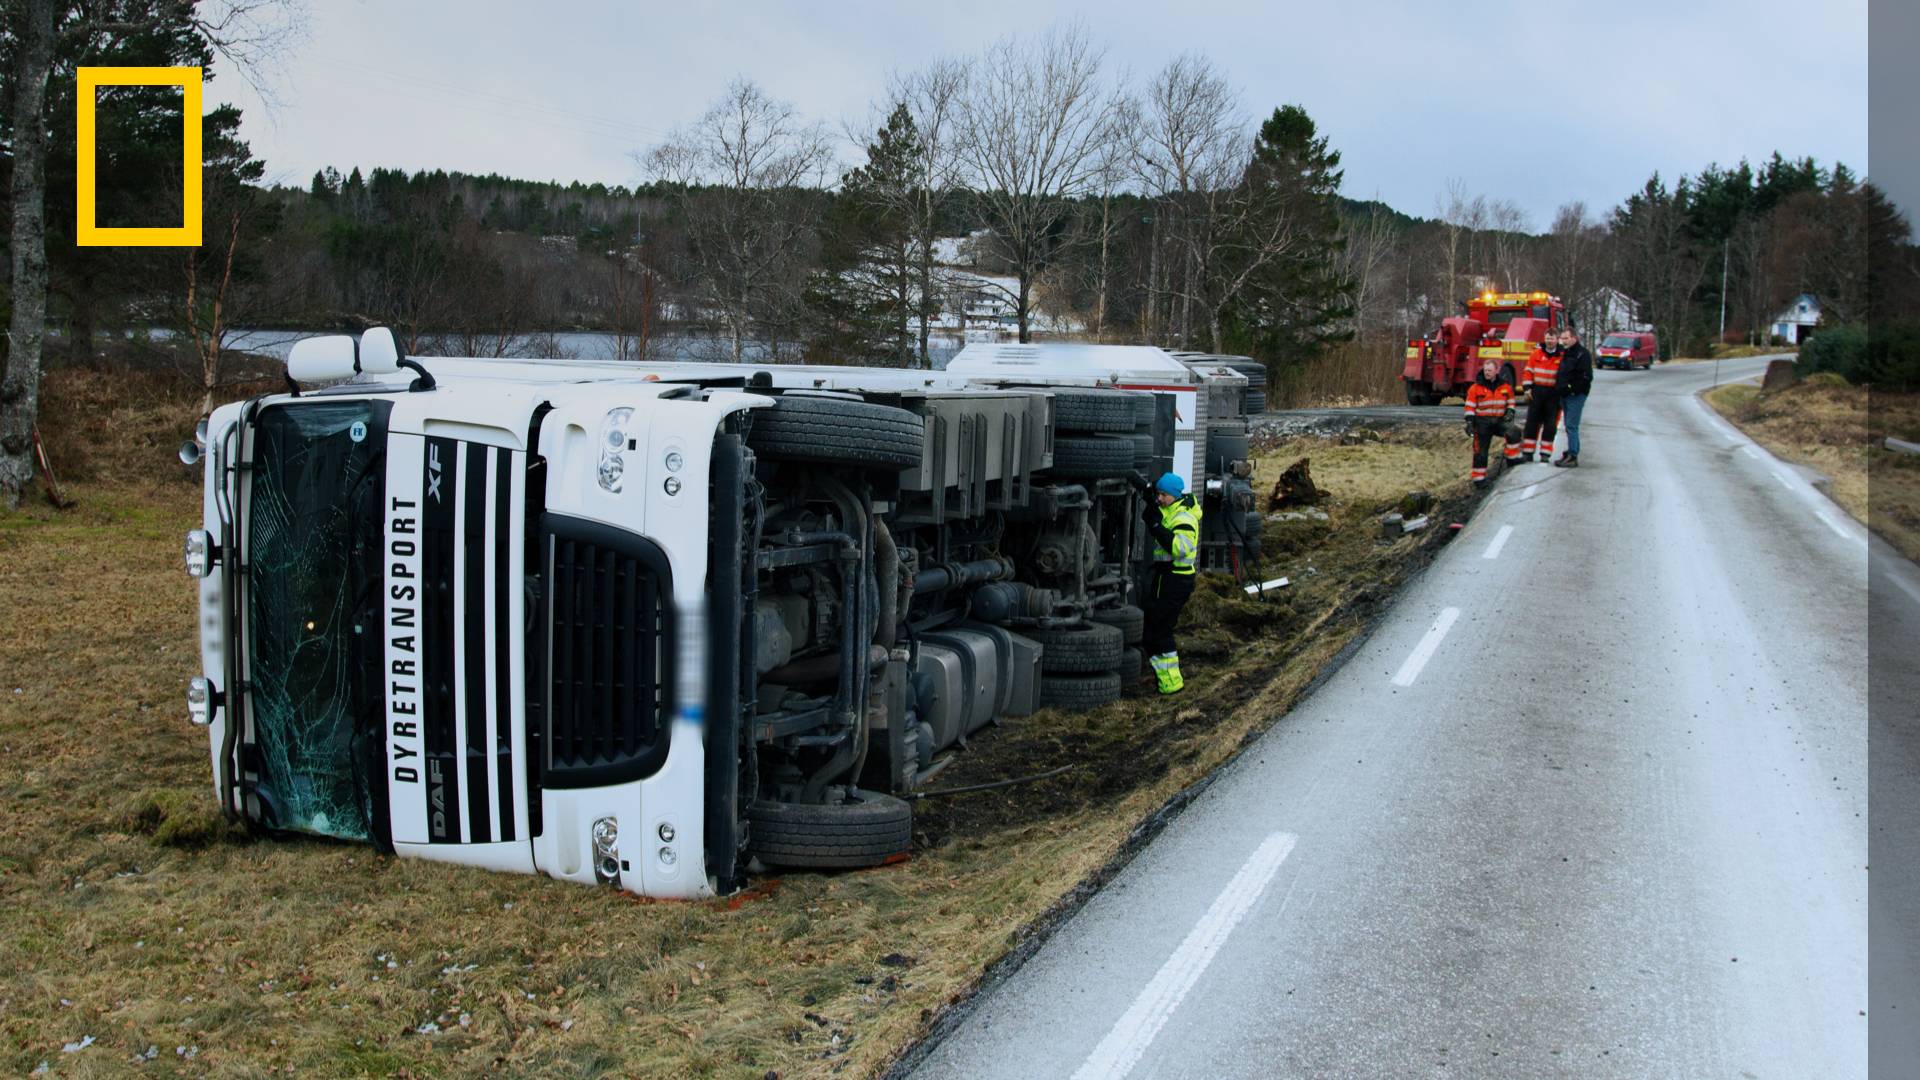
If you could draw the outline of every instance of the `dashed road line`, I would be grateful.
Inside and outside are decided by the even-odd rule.
[[[1122,1080],[1136,1064],[1235,928],[1253,907],[1297,842],[1294,834],[1273,833],[1255,850],[1118,1021],[1073,1076],[1075,1080]]]
[[[1509,524],[1501,527],[1483,554],[1483,559],[1491,560],[1497,558],[1514,531],[1514,527]]]
[[[1392,682],[1399,686],[1411,686],[1429,661],[1460,614],[1460,609],[1449,607],[1441,612],[1433,625],[1421,640],[1393,678]]]

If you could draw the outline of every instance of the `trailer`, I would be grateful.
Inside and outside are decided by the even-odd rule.
[[[263,835],[316,835],[370,844],[389,853],[610,886],[657,898],[726,894],[758,866],[859,867],[905,856],[911,844],[910,793],[938,773],[961,740],[1044,707],[1089,708],[1114,700],[1142,672],[1140,587],[1149,566],[1141,491],[1148,476],[1176,470],[1218,505],[1252,507],[1245,456],[1208,458],[1208,428],[1244,419],[1207,413],[1227,380],[1159,353],[1061,350],[965,356],[943,373],[847,367],[408,358],[378,330],[300,342],[288,359],[289,390],[217,408],[182,455],[204,461],[203,527],[187,537],[187,569],[198,577],[202,673],[189,687],[189,717],[207,728],[215,794],[227,814]],[[1244,525],[1215,540],[1216,566],[1253,560]]]

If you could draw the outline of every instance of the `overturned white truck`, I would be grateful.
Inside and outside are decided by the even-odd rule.
[[[364,842],[398,854],[611,885],[654,897],[689,897],[733,890],[752,864],[846,868],[876,864],[908,850],[912,815],[901,796],[940,771],[949,748],[998,718],[1110,702],[1141,669],[1139,587],[1147,557],[1137,477],[1173,469],[1208,498],[1207,565],[1223,569],[1255,557],[1240,373],[1204,360],[1191,365],[1153,348],[976,346],[938,372],[833,367],[407,359],[378,331],[302,342],[288,361],[289,391],[219,408],[184,455],[204,446],[204,527],[187,538],[187,568],[199,577],[203,672],[188,692],[191,718],[208,726],[215,788],[225,812],[264,834],[314,834]]]

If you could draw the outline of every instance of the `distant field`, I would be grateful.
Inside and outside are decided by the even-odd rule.
[[[7,1071],[117,1076],[142,1063],[158,1074],[458,1075],[869,1076],[878,1073],[1076,889],[1098,879],[1141,823],[1280,717],[1324,664],[1359,633],[1447,530],[1378,542],[1373,514],[1417,486],[1444,499],[1440,520],[1464,515],[1465,441],[1452,433],[1283,443],[1258,463],[1262,487],[1299,456],[1309,454],[1332,520],[1269,523],[1267,571],[1296,583],[1262,604],[1211,580],[1191,604],[1183,648],[1191,692],[1172,703],[1141,696],[1086,714],[1043,713],[978,737],[937,783],[954,787],[1077,765],[1052,781],[919,803],[914,858],[874,872],[760,878],[744,895],[707,903],[653,903],[582,886],[383,857],[365,848],[317,842],[254,843],[220,820],[211,794],[206,740],[184,720],[184,684],[195,671],[192,586],[179,567],[179,537],[197,520],[198,490],[172,453],[194,418],[191,404],[152,380],[67,372],[49,378],[46,432],[76,508],[0,513],[0,679],[0,801],[0,1023]]]

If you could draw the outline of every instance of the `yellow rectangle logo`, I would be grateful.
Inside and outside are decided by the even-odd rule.
[[[77,95],[76,242],[78,246],[199,246],[202,242],[202,101],[203,73],[201,67],[81,67],[77,69]],[[97,89],[102,86],[164,86],[179,85],[183,92],[183,193],[182,224],[177,227],[101,227],[96,224],[96,121]]]

